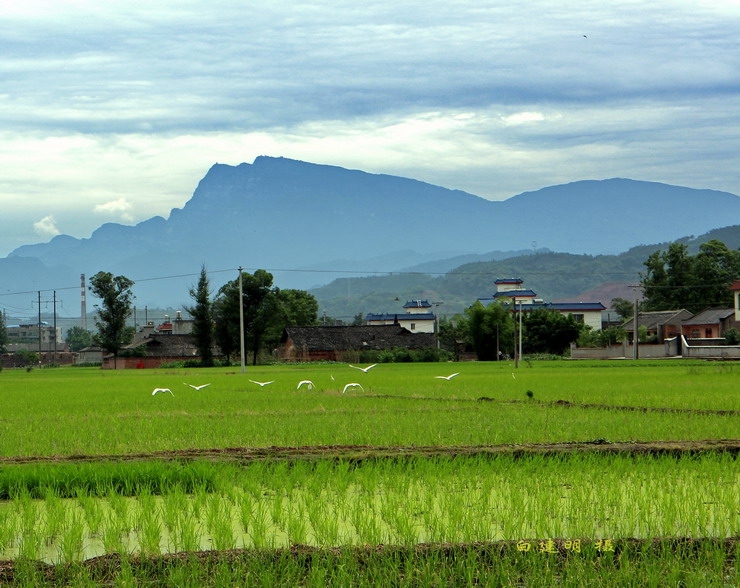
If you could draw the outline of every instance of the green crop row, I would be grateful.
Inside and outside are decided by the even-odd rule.
[[[156,555],[162,553],[207,549],[278,548],[299,544],[326,547],[385,544],[411,546],[421,543],[463,543],[504,540],[531,542],[545,539],[576,541],[584,545],[636,537],[732,537],[740,535],[740,468],[735,457],[726,453],[686,458],[571,454],[566,456],[488,456],[372,460],[364,462],[330,461],[207,465],[218,470],[209,477],[218,481],[210,493],[204,486],[187,493],[174,477],[166,493],[156,497],[147,484],[140,487],[135,498],[127,498],[111,487],[102,499],[81,491],[74,499],[63,499],[48,487],[44,499],[34,500],[29,493],[21,493],[0,507],[0,557],[39,559],[58,564],[107,553]],[[171,465],[153,464],[167,472]]]
[[[515,369],[504,363],[380,365],[365,374],[342,364],[314,366],[271,366],[249,369],[246,375],[224,369],[204,370],[132,370],[122,373],[80,369],[36,370],[30,373],[6,369],[0,376],[3,417],[0,421],[0,456],[14,456],[122,454],[203,447],[326,445],[468,445],[603,440],[613,441],[736,438],[740,397],[736,391],[736,375],[721,366],[674,363],[643,367],[626,364],[610,368],[575,363],[551,362]],[[314,382],[313,389],[297,389],[297,382],[308,379]],[[456,370],[461,374],[449,381],[436,378]],[[630,407],[670,409],[639,412],[623,410]],[[156,387],[167,387],[173,392],[151,396]],[[198,392],[184,383],[211,384]],[[344,384],[357,382],[363,386],[343,392]],[[249,381],[274,381],[263,388]]]

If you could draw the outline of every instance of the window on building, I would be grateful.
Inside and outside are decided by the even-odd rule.
[[[415,323],[411,323],[410,326],[410,330],[413,331],[415,330]]]
[[[585,321],[585,319],[584,314],[573,314],[572,316],[577,323],[583,324]]]

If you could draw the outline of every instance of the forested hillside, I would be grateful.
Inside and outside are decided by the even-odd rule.
[[[438,307],[439,316],[451,316],[462,311],[479,297],[490,296],[494,290],[494,280],[503,277],[521,277],[525,282],[525,287],[533,290],[544,300],[560,300],[564,299],[602,302],[607,308],[612,300],[584,300],[580,295],[608,283],[622,283],[627,291],[629,285],[638,284],[646,268],[644,263],[653,251],[668,249],[669,243],[636,246],[619,255],[577,255],[565,253],[535,253],[500,260],[465,264],[445,273],[433,274],[412,271],[389,275],[358,278],[340,278],[325,286],[311,291],[319,302],[321,310],[331,317],[346,320],[368,312],[404,312],[402,306],[407,300],[426,299],[431,303],[442,302]],[[696,253],[700,245],[712,239],[722,240],[731,249],[740,249],[740,225],[712,231],[699,237],[687,237],[678,241],[686,244],[690,253]]]

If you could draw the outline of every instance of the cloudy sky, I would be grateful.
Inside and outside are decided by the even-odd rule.
[[[716,0],[591,1],[431,0],[357,2],[353,0],[245,3],[234,0],[132,2],[128,0],[27,0],[1,3],[0,34],[0,257],[20,245],[45,241],[60,233],[84,238],[104,222],[134,223],[184,205],[211,164],[251,162],[258,155],[282,156],[374,172],[406,176],[498,200],[541,187],[583,179],[621,177],[740,192],[740,2]]]

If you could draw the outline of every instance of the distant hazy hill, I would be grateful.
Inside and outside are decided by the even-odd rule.
[[[214,289],[235,276],[238,265],[250,272],[262,267],[274,273],[277,286],[306,288],[327,284],[339,276],[359,276],[374,272],[396,272],[417,266],[427,272],[445,272],[463,262],[503,258],[534,249],[593,255],[618,253],[636,245],[665,242],[727,226],[740,219],[740,198],[732,194],[622,179],[577,182],[521,194],[500,203],[414,180],[280,158],[258,157],[253,164],[213,165],[182,208],[173,209],[168,218],[155,217],[135,225],[104,224],[85,240],[62,235],[47,243],[22,246],[0,261],[0,292],[66,288],[78,285],[81,272],[90,275],[104,269],[136,280],[137,305],[179,306],[190,302],[187,292],[203,262],[211,270],[229,270],[234,273],[215,273],[211,283]],[[185,278],[158,279],[186,274]]]
[[[633,300],[633,285],[639,283],[641,273],[645,272],[644,262],[653,251],[667,249],[670,243],[640,245],[618,255],[579,255],[567,253],[535,252],[515,257],[469,263],[454,268],[444,275],[431,275],[411,273],[359,278],[341,278],[312,291],[330,316],[349,320],[358,313],[373,312],[404,312],[402,306],[406,301],[421,298],[440,303],[436,310],[442,316],[451,316],[462,311],[480,297],[490,296],[494,291],[494,279],[502,277],[519,277],[543,299],[553,301],[571,301],[600,302],[609,307],[611,300],[617,297]],[[701,244],[713,239],[721,240],[734,250],[740,247],[740,224],[707,233],[698,237],[677,240],[686,244],[690,253],[695,254]]]

